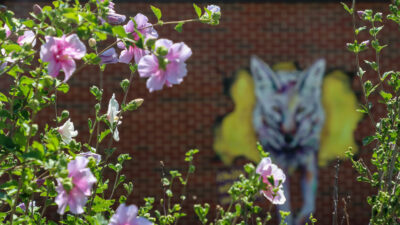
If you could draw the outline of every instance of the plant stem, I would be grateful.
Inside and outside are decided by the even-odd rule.
[[[115,180],[114,183],[111,195],[110,194],[109,200],[112,199],[113,196],[116,188],[117,187],[117,183],[119,178],[119,172],[117,172],[117,175]]]
[[[355,52],[356,59],[356,63],[357,75],[359,78],[363,93],[365,104],[365,108],[367,109],[367,113],[369,117],[373,124],[375,124],[375,121],[371,114],[368,103],[369,103],[368,100],[365,89],[360,71],[361,67],[360,66],[359,57],[359,53],[357,52]],[[354,40],[357,40],[356,31],[356,26],[355,11],[356,13],[355,4],[355,0],[353,0],[352,3],[352,19]]]

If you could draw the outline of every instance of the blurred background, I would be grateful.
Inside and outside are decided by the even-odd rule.
[[[209,202],[213,209],[218,204],[224,205],[226,185],[236,178],[241,171],[241,165],[258,159],[254,154],[257,137],[254,131],[238,133],[243,139],[243,149],[231,149],[220,132],[224,120],[238,108],[238,104],[254,101],[254,88],[248,86],[240,92],[231,88],[238,82],[238,74],[247,73],[251,80],[250,59],[254,54],[275,70],[305,70],[319,59],[325,59],[326,65],[321,98],[326,113],[326,124],[336,124],[336,133],[324,126],[318,160],[318,184],[316,192],[316,217],[319,224],[331,224],[333,208],[333,193],[336,155],[340,156],[339,183],[339,216],[343,215],[342,197],[346,199],[351,225],[368,224],[370,212],[366,197],[375,191],[367,185],[356,181],[357,174],[343,157],[348,145],[353,145],[353,151],[368,164],[371,146],[361,147],[362,138],[370,135],[373,129],[367,117],[353,113],[360,100],[360,83],[355,74],[355,56],[346,50],[346,43],[353,41],[352,19],[338,1],[304,1],[241,1],[195,2],[202,7],[212,4],[220,5],[222,14],[219,26],[214,27],[196,23],[184,25],[181,35],[168,25],[156,28],[160,36],[178,42],[182,41],[192,48],[193,54],[188,61],[188,74],[182,84],[151,93],[146,88],[145,80],[135,76],[133,86],[127,99],[141,98],[145,100],[139,110],[125,115],[120,129],[120,140],[116,146],[118,152],[130,153],[134,160],[126,164],[123,171],[134,184],[133,194],[128,198],[128,202],[141,205],[145,196],[162,196],[160,160],[164,163],[166,170],[176,169],[184,173],[187,169],[183,155],[188,149],[197,148],[201,151],[195,158],[196,172],[190,179],[187,190],[188,196],[185,206],[189,212],[186,222],[197,223],[191,210],[193,204]],[[93,117],[95,100],[89,92],[90,86],[99,84],[99,70],[93,67],[86,69],[69,80],[71,88],[68,94],[58,94],[59,109],[68,109],[79,134],[76,140],[81,141],[88,139],[87,116]],[[148,16],[151,21],[157,21],[150,9],[150,4],[162,9],[164,21],[195,18],[192,2],[180,1],[115,1],[115,9],[118,13],[133,17],[139,12]],[[380,34],[382,42],[390,45],[382,51],[381,59],[383,71],[399,69],[400,51],[399,31],[395,24],[385,20],[385,27]],[[118,101],[122,101],[123,93],[118,83],[129,76],[129,68],[124,64],[107,65],[104,75],[104,95],[102,109],[105,114],[109,98],[114,92]],[[294,170],[289,177],[292,208],[293,213],[300,211],[303,201],[300,188],[301,172]],[[35,2],[41,6],[52,3],[49,1],[6,1],[1,2],[23,19],[27,16]],[[375,11],[388,12],[388,3],[384,1],[358,1],[356,9],[371,8]],[[240,127],[251,128],[251,113],[240,119]],[[385,113],[379,104],[371,110],[376,118]],[[350,138],[345,140],[336,136],[342,125]],[[337,86],[327,80],[332,74],[341,74],[336,77],[341,83]],[[361,54],[361,59],[373,59],[375,52],[369,51]],[[45,121],[54,112],[50,109],[38,116]],[[338,105],[341,99],[353,99],[351,104]],[[257,202],[267,208],[267,200],[261,198]],[[358,40],[363,41],[369,38],[366,32]],[[108,170],[108,176],[113,183],[114,173]],[[247,104],[245,111],[251,112],[253,105]],[[217,141],[225,142],[220,149]],[[377,103],[377,96],[372,96],[373,102]],[[375,74],[367,74],[367,78],[373,78]],[[339,87],[336,96],[334,87]],[[124,193],[121,186],[118,193]],[[175,189],[177,196],[181,189]]]

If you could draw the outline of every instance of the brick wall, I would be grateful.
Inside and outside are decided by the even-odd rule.
[[[300,68],[305,68],[319,58],[326,58],[328,71],[340,69],[352,75],[354,69],[354,56],[346,51],[345,44],[353,38],[351,19],[338,3],[320,1],[320,3],[303,2],[299,3],[261,3],[244,1],[220,4],[223,13],[220,26],[212,27],[201,24],[185,24],[181,35],[168,26],[157,29],[161,37],[169,38],[177,42],[182,40],[191,47],[194,53],[188,61],[188,75],[181,85],[150,94],[145,87],[145,80],[135,77],[128,99],[140,97],[145,99],[143,106],[137,111],[124,117],[120,132],[121,141],[117,145],[119,152],[131,153],[133,160],[125,166],[124,172],[129,180],[134,180],[134,192],[128,201],[139,205],[143,203],[142,198],[146,196],[160,196],[160,161],[164,161],[166,168],[186,170],[183,160],[185,151],[195,147],[201,150],[195,161],[197,170],[188,187],[188,193],[197,199],[189,198],[186,205],[189,209],[193,203],[209,202],[213,205],[217,204],[216,172],[226,167],[213,152],[213,126],[217,117],[224,115],[232,110],[233,104],[229,96],[224,94],[224,80],[232,77],[235,71],[249,66],[249,59],[252,54],[256,54],[266,62],[272,64],[284,61],[296,61]],[[59,94],[59,108],[70,110],[71,117],[80,133],[78,140],[83,141],[88,139],[87,114],[93,115],[94,98],[89,94],[89,88],[93,83],[98,84],[99,72],[94,69],[86,69],[69,81],[71,89],[68,95]],[[351,167],[350,163],[346,161],[341,164],[339,176],[339,198],[350,196],[350,201],[347,205],[351,224],[356,225],[367,224],[370,212],[365,197],[374,192],[369,186],[355,181],[357,175]],[[334,162],[326,167],[320,168],[316,217],[320,224],[331,224]],[[123,95],[118,83],[129,76],[129,69],[123,65],[113,65],[107,67],[104,77],[105,94],[103,112],[110,96],[115,93],[119,103]],[[399,69],[400,52],[396,51],[400,44],[396,26],[390,23],[383,33],[384,41],[392,43],[390,48],[383,50],[383,68]],[[151,3],[162,9],[164,21],[194,17],[194,13],[191,3],[158,3]],[[117,12],[131,16],[141,12],[153,19],[147,3],[131,3],[125,1],[116,5]],[[26,16],[33,3],[6,1],[4,4],[21,16]],[[299,210],[301,203],[298,174],[291,176],[294,211]],[[358,142],[365,136],[371,133],[371,125],[366,118],[358,125],[355,137]],[[359,3],[358,8],[371,8],[388,12],[384,3]],[[356,93],[360,92],[359,81],[354,77],[353,87]],[[40,119],[46,119],[54,113],[50,110],[40,115]],[[373,110],[376,117],[384,113],[380,106]],[[359,155],[369,158],[369,150],[364,148]],[[362,55],[362,59],[372,57],[370,53]],[[113,174],[106,174],[113,182]],[[339,212],[343,208],[340,203]]]

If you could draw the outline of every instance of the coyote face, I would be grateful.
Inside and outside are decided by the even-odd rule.
[[[304,156],[318,151],[319,147],[320,134],[324,123],[324,113],[321,98],[321,93],[322,79],[325,68],[325,61],[320,60],[307,70],[290,72],[284,71],[274,72],[266,64],[254,56],[251,60],[251,71],[254,78],[255,90],[257,101],[253,116],[253,124],[260,141],[267,151],[279,158],[283,157],[287,163],[294,163]]]

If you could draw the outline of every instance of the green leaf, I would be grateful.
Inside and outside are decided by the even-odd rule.
[[[371,62],[367,60],[364,60],[364,62],[368,64],[374,71],[377,71],[378,69],[378,64],[374,61]]]
[[[114,34],[118,36],[123,38],[127,37],[127,35],[125,31],[124,27],[119,25],[120,26],[116,26],[112,27],[112,30],[113,34]]]
[[[8,102],[8,97],[7,99],[6,95],[4,95],[4,94],[0,92],[0,102]]]
[[[342,4],[344,9],[350,14],[352,15],[353,13],[353,9],[348,7],[345,3],[341,2],[341,4]]]
[[[79,23],[79,18],[78,13],[74,12],[67,12],[69,13],[65,13],[62,15],[66,18],[74,20],[76,23]]]
[[[375,136],[368,136],[364,138],[363,138],[362,142],[363,146],[365,146],[369,144],[373,141],[375,140]]]
[[[101,58],[94,53],[88,53],[90,54],[86,54],[83,59],[85,61],[89,64],[99,64],[101,62]]]
[[[198,17],[200,18],[202,14],[202,11],[200,7],[199,7],[194,3],[193,2],[193,6]]]
[[[21,46],[20,46],[17,44],[8,44],[6,45],[2,45],[2,49],[3,47],[6,51],[7,52],[14,52],[12,51],[18,52],[22,50]]]
[[[64,83],[60,84],[57,88],[57,90],[63,92],[63,93],[67,93],[69,90],[69,85],[67,83]]]
[[[102,132],[101,133],[99,139],[99,143],[101,143],[104,138],[111,132],[110,129],[108,129]]]
[[[178,23],[175,27],[175,30],[179,32],[180,34],[182,31],[182,29],[184,22],[182,22]]]
[[[122,204],[126,202],[127,200],[126,196],[122,195],[121,195],[119,199],[119,203]]]
[[[113,205],[115,200],[106,200],[96,195],[94,199],[93,206],[92,205],[92,210],[97,213],[102,212],[109,211],[110,207]]]
[[[35,25],[35,22],[32,20],[25,20],[27,21],[22,22],[26,27],[31,28]]]
[[[161,10],[158,8],[151,5],[151,7],[150,5],[151,9],[156,17],[158,21],[159,20],[160,20],[162,16]]]
[[[127,192],[129,196],[133,190],[133,183],[131,182],[127,183],[129,184],[124,183],[123,186]]]
[[[384,81],[386,78],[387,77],[390,75],[394,74],[394,71],[387,71],[389,72],[385,72],[382,76],[381,81]]]
[[[392,94],[390,93],[384,92],[386,91],[381,90],[380,93],[380,94],[383,98],[385,101],[386,102],[387,102],[392,98]]]

